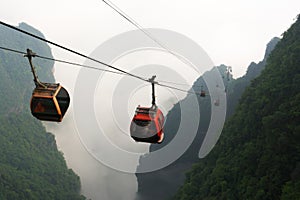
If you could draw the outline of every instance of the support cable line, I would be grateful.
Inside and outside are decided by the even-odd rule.
[[[200,95],[200,93],[198,93],[191,91],[182,89],[168,85],[159,83],[157,82],[156,84],[160,86],[165,87],[171,89],[177,90],[183,92],[185,92],[191,94]]]
[[[116,12],[122,17],[137,28],[142,32],[149,38],[153,41],[163,49],[175,57],[179,60],[184,64],[188,65],[192,65],[190,63],[183,58],[178,55],[171,50],[164,44],[156,38],[149,32],[145,29],[138,23],[136,21],[123,11],[115,4],[109,0],[102,0],[103,2]]]
[[[37,39],[53,45],[60,48],[70,52],[77,55],[93,61],[97,63],[99,63],[110,68],[114,69],[123,73],[141,80],[149,82],[148,81],[148,80],[141,77],[125,71],[116,67],[115,67],[111,65],[98,60],[90,57],[78,52],[71,49],[58,44],[45,39],[41,37],[28,32],[1,21],[0,20],[0,24],[7,27],[22,33],[30,36]]]
[[[150,79],[147,79],[137,75],[128,72],[118,68],[114,66],[103,62],[85,55],[76,51],[61,45],[48,40],[41,37],[28,32],[1,21],[0,20],[0,24],[4,26],[32,37],[55,46],[59,48],[63,49],[77,55],[93,61],[97,63],[101,64],[117,71],[114,71],[102,69],[95,67],[84,65],[72,62],[61,60],[51,58],[43,56],[38,56],[40,55],[35,54],[35,58],[36,57],[43,59],[51,60],[67,64],[79,66],[92,69],[99,70],[107,72],[114,73],[121,75],[127,75],[138,79],[149,83],[152,83]],[[186,90],[157,82],[154,84],[164,87],[187,93],[201,96],[201,94],[199,93],[188,90]],[[9,51],[25,55],[28,53],[17,50],[11,49],[4,47],[0,47],[0,49]]]
[[[106,72],[113,73],[121,75],[128,75],[117,71],[108,70],[99,68],[97,67],[85,65],[68,61],[57,59],[52,58],[44,56],[41,56],[36,54],[35,57],[38,58],[48,60],[54,61],[66,64],[77,66],[83,67],[85,68],[97,70]],[[0,46],[0,49],[16,53],[24,55],[25,55],[28,53],[20,51],[4,47]]]
[[[28,53],[24,52],[12,49],[0,46],[0,49],[12,52],[25,55],[26,54]]]
[[[58,62],[67,64],[77,66],[83,67],[85,68],[97,70],[107,72],[121,75],[125,75],[129,76],[130,75],[121,72],[109,70],[104,69],[96,67],[85,65],[81,64],[68,61],[66,61],[58,59],[49,58],[44,56],[40,56],[38,55],[35,57],[43,59],[50,60]]]
[[[156,81],[159,82],[175,85],[179,85],[193,87],[204,87],[201,85],[193,85],[185,83],[179,83],[170,81],[158,80]]]

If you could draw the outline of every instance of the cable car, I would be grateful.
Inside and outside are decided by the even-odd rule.
[[[155,103],[155,99],[154,84],[158,82],[153,81],[156,76],[153,76],[149,81],[152,85],[152,106],[150,107],[144,107],[138,106],[136,109],[135,114],[131,122],[130,129],[130,134],[133,139],[137,142],[154,143],[158,143],[158,144],[162,142],[164,137],[163,127],[164,121],[164,116],[161,110],[157,107]]]
[[[33,91],[30,103],[31,112],[33,116],[40,120],[47,121],[61,122],[69,106],[70,100],[69,94],[68,94],[67,90],[58,83],[44,83],[40,82],[36,74],[32,63],[32,59],[35,55],[31,50],[27,49],[27,53],[26,57],[28,57],[34,78],[34,80],[36,87]]]
[[[131,123],[130,130],[131,136],[134,140],[138,142],[155,143],[160,143],[163,141],[164,135],[163,130],[164,118],[163,114],[160,109],[156,106],[148,107],[143,107],[137,106],[135,114]]]
[[[215,106],[219,106],[220,104],[220,99],[219,98],[215,100],[214,103]]]
[[[30,106],[32,115],[38,119],[40,120],[51,121],[61,122],[69,106],[70,100],[69,94],[68,94],[67,90],[60,85],[61,84],[44,83],[45,87],[47,88],[41,87],[36,87],[33,91]]]
[[[205,97],[206,95],[205,91],[203,90],[201,90],[200,95],[201,97]]]
[[[201,86],[200,97],[205,97],[206,95],[205,90],[203,90],[203,86]]]

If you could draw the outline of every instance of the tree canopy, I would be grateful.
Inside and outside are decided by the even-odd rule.
[[[22,200],[47,199],[67,200],[86,199],[80,193],[80,182],[79,178],[72,170],[67,168],[66,163],[61,152],[58,151],[54,137],[51,133],[47,133],[42,123],[34,118],[30,113],[29,103],[31,94],[34,87],[32,76],[28,61],[20,55],[2,50],[0,50],[0,151],[0,199]],[[8,29],[4,27],[0,27],[0,46],[19,50],[25,52],[27,47],[41,55],[52,57],[51,51],[48,45],[26,36]],[[48,81],[53,82],[54,78],[52,73],[53,61],[47,61],[36,59],[34,61],[39,76],[42,81]],[[44,37],[40,32],[24,23],[20,23],[19,27],[39,36]]]
[[[226,123],[222,135],[212,152],[206,157],[193,166],[193,169],[186,174],[186,181],[174,198],[179,200],[208,199],[299,199],[300,193],[300,99],[300,18],[283,35],[283,37],[272,52],[266,61],[266,66],[259,77],[253,80],[242,96],[238,106],[231,118]]]

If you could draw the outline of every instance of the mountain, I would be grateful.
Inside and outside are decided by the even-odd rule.
[[[57,150],[56,142],[54,137],[51,133],[47,133],[42,123],[31,116],[29,105],[31,95],[34,88],[33,78],[28,60],[21,55],[0,49],[0,156],[0,199],[24,200],[43,199],[47,200],[60,199],[73,200],[86,199],[80,193],[80,182],[79,178],[72,170],[67,168],[66,163],[61,152]],[[26,52],[27,47],[40,55],[52,57],[51,51],[48,45],[27,36],[4,27],[0,25],[0,46]],[[41,81],[48,82],[54,82],[54,78],[52,72],[54,62],[34,58],[34,63],[38,74]],[[42,33],[25,23],[20,23],[19,28],[40,36],[44,37]]]
[[[184,182],[186,171],[190,169],[195,162],[199,161],[198,154],[199,148],[202,144],[206,132],[210,123],[211,109],[210,97],[208,96],[204,98],[198,98],[200,110],[201,120],[199,123],[199,129],[193,142],[184,154],[176,161],[167,167],[157,171],[140,174],[136,174],[138,182],[138,187],[137,200],[163,199],[167,199],[173,196],[179,188]],[[249,65],[247,72],[243,77],[237,79],[233,79],[232,75],[226,72],[229,67],[225,65],[221,65],[217,67],[220,73],[223,77],[223,81],[227,92],[227,111],[226,115],[228,119],[233,114],[246,87],[250,84],[252,80],[258,76],[265,66],[267,58],[278,42],[280,38],[273,38],[267,45],[265,55],[263,60],[257,64],[253,62]],[[173,139],[174,135],[177,131],[181,116],[179,103],[177,103],[170,111],[167,115],[165,126],[164,125],[165,138],[163,143],[159,145],[150,145],[150,152],[153,152],[165,146]],[[195,91],[199,91],[199,86],[203,86],[204,91],[208,91],[205,82],[201,76],[199,79],[195,81],[193,88]],[[143,158],[141,158],[139,167],[143,167]],[[189,96],[181,102],[188,102],[190,97]]]
[[[200,128],[192,144],[184,154],[176,161],[170,165],[162,169],[152,172],[146,173],[136,174],[138,182],[138,191],[136,199],[139,200],[165,199],[172,196],[177,191],[179,187],[184,181],[185,177],[184,172],[191,168],[192,164],[198,160],[198,152],[202,142],[204,138],[204,134],[207,130],[210,118],[204,116],[199,123]],[[180,105],[178,102],[169,112],[165,119],[167,119],[164,126],[164,130],[165,134],[163,143],[158,145],[153,143],[150,147],[150,153],[158,150],[169,144],[170,141],[176,136],[173,134],[178,132],[180,121],[181,123],[181,110]],[[198,98],[200,115],[205,116],[206,113],[210,113],[210,98]],[[195,84],[195,90],[199,90],[199,86],[203,86],[203,89],[207,89],[204,80],[200,77]],[[180,103],[185,104],[189,104],[191,96],[188,96]],[[141,157],[138,168],[142,168],[145,164],[144,163],[144,157]]]
[[[281,199],[285,200],[290,199],[300,199],[300,98],[300,17],[283,35],[283,37],[267,59],[265,68],[258,77],[254,79],[244,92],[234,113],[231,118],[227,121],[222,134],[217,144],[210,154],[193,166],[192,170],[186,174],[186,179],[184,184],[174,198],[179,200],[208,199],[270,199],[274,200]]]
[[[227,117],[231,116],[234,112],[237,105],[246,87],[250,85],[251,81],[255,78],[259,76],[261,72],[264,68],[266,64],[267,59],[272,51],[280,40],[278,37],[274,37],[267,45],[265,52],[265,54],[263,60],[258,63],[253,62],[248,66],[246,74],[243,76],[230,82],[230,84],[228,84],[227,101]]]

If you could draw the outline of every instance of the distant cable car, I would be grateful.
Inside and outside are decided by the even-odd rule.
[[[215,106],[219,106],[220,104],[220,99],[219,98],[215,100],[214,103]]]
[[[137,142],[156,143],[160,143],[163,141],[164,135],[163,129],[164,119],[165,121],[164,116],[161,110],[156,106],[155,101],[155,95],[154,86],[156,82],[154,80],[156,76],[153,76],[149,81],[152,85],[152,106],[150,107],[142,107],[138,106],[136,109],[135,114],[132,120],[130,127],[130,134],[133,139]]]
[[[70,100],[69,94],[66,89],[62,87],[58,82],[58,84],[54,83],[43,83],[39,81],[32,63],[32,59],[35,55],[31,50],[27,49],[27,54],[25,55],[28,59],[31,67],[34,78],[34,82],[37,87],[33,90],[30,104],[31,112],[33,116],[40,120],[48,121],[61,122],[69,106]]]
[[[203,97],[207,96],[206,95],[205,91],[203,90],[203,86],[201,86],[200,96]]]
[[[205,91],[203,90],[201,90],[200,95],[201,97],[205,97],[206,95]]]

